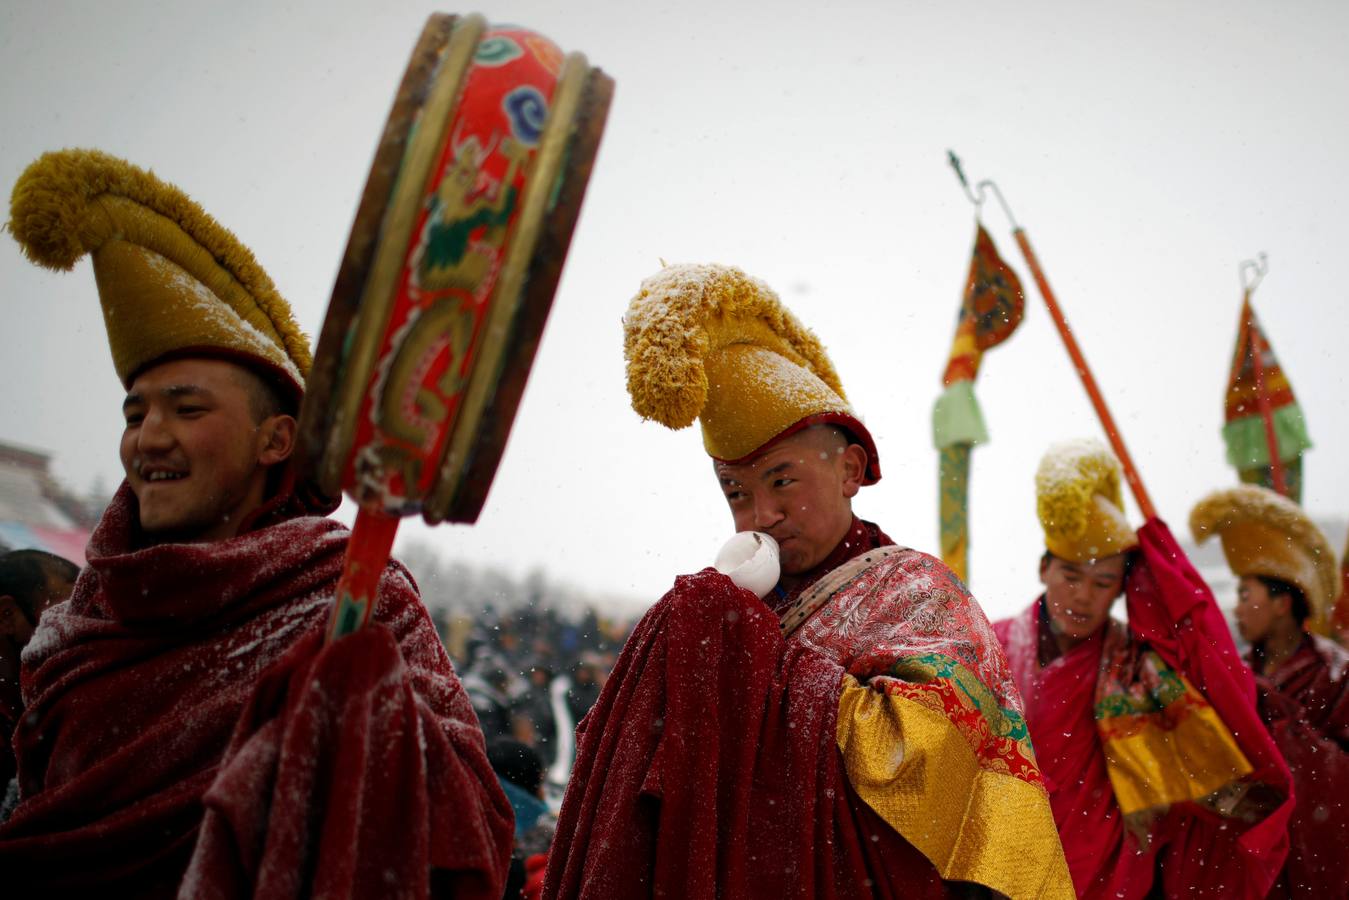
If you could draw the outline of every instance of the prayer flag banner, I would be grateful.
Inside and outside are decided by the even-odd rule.
[[[1229,463],[1237,469],[1243,482],[1274,488],[1273,459],[1282,461],[1289,498],[1301,502],[1301,454],[1313,445],[1307,431],[1304,417],[1290,384],[1250,304],[1248,295],[1244,300],[1235,351],[1226,395],[1223,434]],[[1268,428],[1261,407],[1267,400],[1271,422]],[[1271,452],[1271,436],[1278,452]]]
[[[942,560],[963,580],[968,581],[968,483],[972,447],[988,441],[987,431],[973,387],[985,351],[1007,339],[1020,323],[1024,312],[1024,297],[1017,274],[1001,259],[988,232],[978,223],[970,268],[953,342],[943,377],[944,390],[933,410],[933,442],[939,453],[939,523]]]

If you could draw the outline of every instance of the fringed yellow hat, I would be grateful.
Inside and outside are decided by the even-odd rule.
[[[678,430],[700,419],[705,449],[716,460],[733,463],[743,462],[777,440],[814,424],[834,424],[846,430],[868,453],[866,485],[880,480],[880,469],[874,441],[847,401],[838,377],[819,340],[786,309],[771,288],[734,267],[719,265],[672,265],[644,281],[624,318],[627,385],[636,413]]]
[[[27,168],[12,192],[10,229],[32,262],[55,270],[70,270],[86,252],[91,256],[116,372],[126,387],[149,365],[166,359],[201,355],[233,359],[273,377],[281,387],[301,395],[311,359],[307,340],[293,320],[290,308],[248,249],[178,188],[161,181],[149,172],[95,150],[66,150],[45,154]]]
[[[1200,501],[1191,513],[1190,524],[1195,540],[1200,543],[1216,532],[1219,536],[1230,568],[1238,576],[1263,576],[1276,578],[1297,585],[1305,594],[1314,623],[1322,623],[1340,587],[1333,550],[1325,536],[1296,503],[1272,490],[1254,485],[1242,485],[1211,493]]]
[[[1097,440],[1084,439],[1056,444],[1046,452],[1036,473],[1037,509],[1045,536],[1046,548],[1057,557],[1073,562],[1083,563],[1122,553],[1138,545],[1137,537],[1122,511],[1121,468],[1117,458]]]

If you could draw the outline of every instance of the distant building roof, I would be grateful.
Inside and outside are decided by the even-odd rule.
[[[0,549],[41,549],[63,556],[82,566],[85,562],[84,548],[99,514],[87,503],[59,485],[50,472],[51,455],[43,451],[0,441]]]

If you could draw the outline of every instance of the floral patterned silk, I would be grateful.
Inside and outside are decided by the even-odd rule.
[[[957,577],[939,561],[918,551],[891,549],[868,564],[856,560],[858,571],[790,639],[839,664],[846,672],[840,694],[837,738],[851,784],[868,805],[931,860],[945,879],[977,882],[1012,897],[1072,897],[1072,887],[1046,792],[1031,745],[1018,692],[988,619]]]

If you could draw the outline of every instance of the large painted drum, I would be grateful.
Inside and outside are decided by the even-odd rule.
[[[330,499],[346,491],[366,514],[388,519],[421,513],[428,522],[474,522],[484,504],[509,432],[554,294],[606,118],[614,82],[578,53],[565,54],[550,40],[523,28],[490,26],[479,16],[431,16],[405,73],[378,148],[323,325],[300,422],[300,472],[305,489]]]

